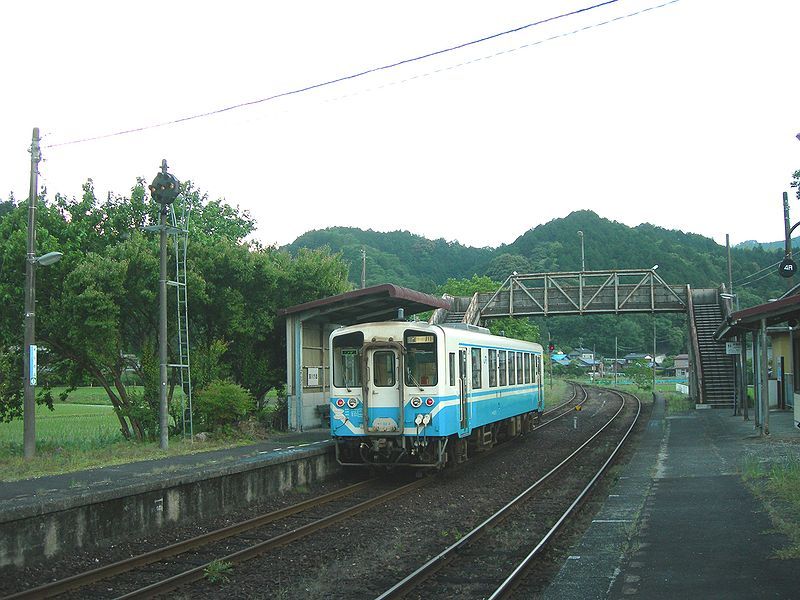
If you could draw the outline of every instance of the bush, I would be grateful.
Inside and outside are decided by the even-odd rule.
[[[203,427],[210,431],[219,431],[233,426],[244,417],[254,408],[254,401],[251,393],[241,386],[229,380],[214,380],[201,390],[196,393],[193,403],[195,412]]]
[[[280,431],[284,431],[287,429],[288,415],[288,404],[285,396],[278,396],[277,399],[263,406],[258,412],[258,419],[261,424],[269,430]]]

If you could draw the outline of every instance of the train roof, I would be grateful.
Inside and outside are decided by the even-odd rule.
[[[345,332],[356,331],[369,327],[378,327],[388,325],[403,326],[410,329],[416,329],[421,331],[434,330],[441,332],[447,337],[453,336],[468,343],[479,345],[487,345],[517,349],[521,350],[525,349],[530,350],[532,345],[536,351],[542,351],[542,346],[538,343],[501,336],[494,335],[486,328],[474,326],[465,327],[460,324],[437,324],[433,325],[422,321],[404,321],[395,320],[391,321],[382,321],[356,324],[340,328],[331,333],[332,337]]]

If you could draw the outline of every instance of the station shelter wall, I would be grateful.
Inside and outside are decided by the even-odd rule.
[[[288,424],[291,429],[298,430],[323,427],[328,425],[325,418],[330,397],[330,369],[327,344],[330,334],[339,325],[319,322],[304,322],[293,317],[287,319],[287,384]]]

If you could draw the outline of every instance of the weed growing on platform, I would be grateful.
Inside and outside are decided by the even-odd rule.
[[[694,403],[692,399],[685,395],[677,393],[666,393],[664,396],[666,400],[667,412],[669,414],[683,412],[694,409]]]
[[[776,529],[788,537],[791,545],[776,552],[776,558],[787,559],[800,558],[800,522],[797,517],[800,506],[800,460],[795,458],[786,458],[768,466],[754,456],[748,455],[744,461],[742,477],[749,488],[763,503]]]

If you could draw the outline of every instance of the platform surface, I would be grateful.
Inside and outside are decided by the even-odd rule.
[[[771,436],[760,436],[753,424],[725,409],[695,410],[666,415],[663,400],[658,400],[633,458],[622,469],[618,480],[580,541],[572,548],[559,574],[545,594],[545,599],[640,598],[650,600],[684,598],[750,599],[755,598],[800,598],[800,559],[778,559],[775,552],[790,545],[787,538],[775,530],[762,504],[746,487],[740,474],[750,465],[800,458],[800,432],[794,427],[792,411],[771,411],[769,421]]]

